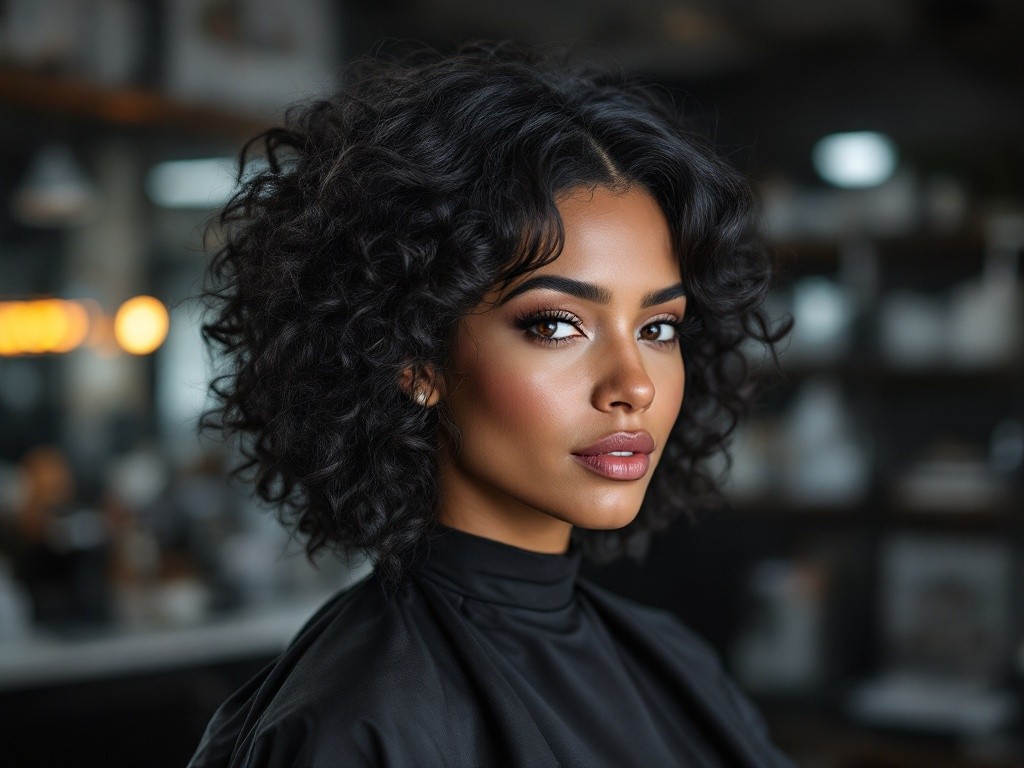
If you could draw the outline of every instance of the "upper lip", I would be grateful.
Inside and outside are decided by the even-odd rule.
[[[618,432],[607,436],[587,447],[573,453],[577,455],[593,455],[604,454],[616,451],[624,451],[649,454],[655,450],[655,444],[653,438],[648,432],[642,430],[637,432]]]

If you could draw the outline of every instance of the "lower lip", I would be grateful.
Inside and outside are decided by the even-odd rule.
[[[595,473],[606,478],[617,480],[636,480],[641,478],[647,473],[650,462],[649,454],[642,453],[635,453],[631,456],[620,456],[607,454],[589,455],[572,454],[583,466]]]

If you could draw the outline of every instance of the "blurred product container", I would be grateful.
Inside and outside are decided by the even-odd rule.
[[[1011,651],[1013,596],[1013,556],[1006,542],[995,540],[966,541],[950,536],[904,534],[888,539],[882,551],[882,632],[886,658],[878,676],[852,690],[848,708],[858,719],[891,727],[913,727],[969,738],[982,738],[1010,724],[1019,713],[1019,703],[1004,683]]]
[[[786,495],[796,503],[831,505],[851,504],[860,500],[867,492],[871,478],[871,445],[863,429],[854,423],[840,383],[832,377],[824,376],[810,379],[801,387],[787,415],[787,420],[782,434],[783,486]]]
[[[730,662],[738,677],[750,690],[765,694],[804,694],[812,692],[824,682],[826,674],[824,634],[827,573],[821,565],[808,560],[800,561],[767,558],[755,564],[747,574],[745,623],[730,650]]]
[[[17,467],[2,472],[0,558],[0,636],[23,636],[28,621],[38,629],[79,634],[86,628],[120,627],[130,631],[197,624],[211,616],[286,599],[289,595],[321,593],[345,582],[352,570],[338,558],[320,558],[315,568],[307,562],[304,551],[269,514],[252,506],[234,485],[225,482],[224,459],[214,452],[201,455],[194,463],[175,471],[154,446],[143,443],[109,460],[98,508],[77,504],[72,473],[64,454],[50,445],[29,450]]]
[[[70,628],[109,621],[112,604],[104,572],[109,552],[109,538],[100,512],[76,504],[75,484],[71,469],[63,453],[53,446],[39,446],[27,453],[19,464],[15,481],[20,486],[11,509],[4,519],[3,554],[12,564],[13,576],[24,585],[30,597],[34,622],[44,626]]]
[[[760,416],[736,429],[731,447],[735,465],[725,483],[731,498],[748,502],[775,497],[774,506],[784,501],[798,505],[845,508],[862,501],[870,489],[872,481],[873,447],[871,437],[865,426],[855,423],[842,387],[833,375],[822,374],[804,381],[782,412],[769,416]]]

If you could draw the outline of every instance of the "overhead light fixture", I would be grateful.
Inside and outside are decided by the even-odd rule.
[[[894,142],[882,133],[870,131],[857,131],[831,134],[820,139],[814,146],[812,152],[812,161],[816,170],[825,181],[842,188],[866,188],[880,185],[891,177],[896,168],[898,154]]]
[[[158,206],[175,209],[213,209],[225,204],[238,189],[236,181],[237,159],[230,157],[217,157],[212,158],[166,161],[153,166],[145,178],[145,189],[148,197]],[[267,162],[261,158],[251,161],[247,164],[243,180],[267,167]]]
[[[70,147],[64,144],[50,144],[44,146],[38,151],[13,196],[13,212],[18,221],[29,226],[44,227],[61,227],[84,223],[98,211],[99,194],[88,176],[75,159]]]

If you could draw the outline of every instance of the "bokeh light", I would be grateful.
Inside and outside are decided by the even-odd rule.
[[[157,299],[151,296],[136,296],[123,303],[116,313],[114,320],[114,334],[119,345],[127,352],[138,355],[148,354],[160,347],[167,335],[169,328],[169,317],[166,307]]]
[[[864,188],[877,186],[888,180],[895,170],[897,162],[897,151],[894,142],[882,133],[870,131],[859,131],[832,134],[824,137],[817,142],[812,151],[812,159],[815,169],[824,180],[836,186],[844,188]]]
[[[82,344],[89,331],[89,318],[85,307],[75,301],[49,298],[33,300],[0,302],[0,356],[10,356],[68,352]]]

